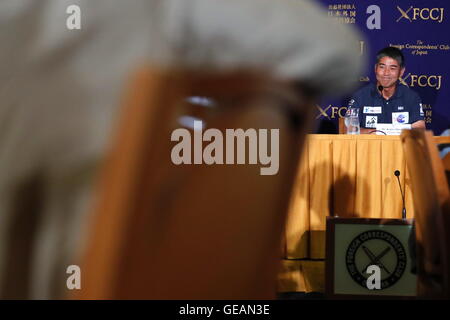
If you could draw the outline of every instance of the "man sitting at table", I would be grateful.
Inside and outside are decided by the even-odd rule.
[[[406,86],[398,83],[399,78],[402,77],[405,71],[405,60],[401,51],[394,47],[387,47],[377,52],[375,68],[376,83],[371,83],[357,91],[352,97],[347,108],[358,108],[361,131],[361,133],[371,133],[375,131],[378,124],[411,124],[411,128],[425,128],[424,116],[420,98],[417,93],[410,89]]]

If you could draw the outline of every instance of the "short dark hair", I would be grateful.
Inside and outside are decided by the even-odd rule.
[[[377,53],[376,57],[377,65],[383,57],[389,57],[395,60],[399,63],[399,64],[402,69],[405,65],[405,60],[404,56],[401,51],[401,50],[395,47],[386,47],[381,50]]]

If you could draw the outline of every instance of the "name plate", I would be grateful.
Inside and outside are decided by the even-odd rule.
[[[402,130],[407,129],[411,129],[411,124],[394,124],[380,123],[376,125],[377,135],[400,135]]]

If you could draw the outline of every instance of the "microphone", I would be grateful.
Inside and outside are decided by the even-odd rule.
[[[406,219],[406,212],[405,199],[404,194],[402,190],[400,181],[399,176],[400,176],[400,172],[399,170],[395,170],[394,174],[397,178],[400,190],[402,197],[403,202],[402,215],[402,219]]]
[[[382,95],[383,88],[384,89],[382,85],[380,85],[379,84],[378,89]]]

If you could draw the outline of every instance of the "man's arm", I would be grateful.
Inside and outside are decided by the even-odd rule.
[[[374,128],[362,128],[361,126],[360,130],[360,134],[376,134],[376,129]]]

